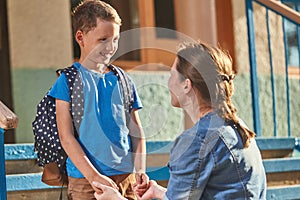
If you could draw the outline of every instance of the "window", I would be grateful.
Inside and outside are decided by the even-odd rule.
[[[300,58],[299,51],[299,47],[298,34],[300,34],[300,30],[298,26],[290,21],[288,20],[284,20],[284,24],[285,30],[284,29],[286,36],[287,40],[288,56],[288,65],[291,67],[296,67],[300,66],[299,59]],[[283,2],[284,4],[297,11],[299,11],[300,9],[300,3],[296,1],[291,0],[287,0]]]
[[[154,1],[155,17],[155,23],[156,27],[167,28],[167,29],[176,30],[174,12],[174,4],[173,0],[156,0]],[[156,37],[159,38],[163,38],[176,39],[176,32],[174,31],[166,33],[165,31],[158,31],[161,29],[157,29],[156,32]]]

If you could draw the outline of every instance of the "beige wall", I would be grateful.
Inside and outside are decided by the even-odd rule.
[[[232,0],[233,14],[234,29],[234,33],[236,60],[236,65],[239,72],[245,73],[249,73],[249,60],[248,41],[245,10],[245,1],[240,1]],[[256,45],[257,63],[259,73],[268,74],[270,70],[269,59],[268,44],[267,37],[266,14],[265,8],[254,3],[253,9],[255,10],[254,17],[254,21],[256,29],[255,32]],[[283,41],[282,22],[281,17],[276,16],[273,12],[269,12],[270,24],[271,30],[270,30],[273,61],[274,68],[276,73],[283,73],[285,64],[284,52]]]
[[[72,42],[70,12],[70,0],[7,0],[8,11],[10,48],[11,64],[13,68],[21,68],[25,67],[36,68],[55,68],[68,65],[73,61],[72,50]],[[198,10],[190,13],[198,13],[192,15],[186,14],[184,23],[180,23],[180,19],[177,19],[178,30],[195,38],[200,38],[213,44],[216,44],[215,21],[214,17],[215,15],[212,0],[209,4],[205,1],[189,0],[189,3],[183,3],[189,12],[194,7],[205,9],[200,12]],[[244,1],[232,0],[233,14],[234,34],[236,61],[239,72],[249,72],[249,66],[247,32]],[[260,28],[256,30],[256,39],[258,59],[257,63],[263,73],[268,73],[269,67],[268,46],[266,39],[265,9],[260,6],[254,6],[255,12],[255,22]],[[284,57],[282,39],[282,21],[271,13],[271,31],[272,41],[273,61],[276,71],[281,71],[284,64]],[[181,9],[181,13],[185,10],[180,3],[182,1],[175,1],[175,10]],[[203,20],[198,20],[196,24],[193,16]],[[203,18],[201,14],[205,13],[204,17],[210,15],[210,17]],[[185,22],[194,22],[192,25]],[[204,26],[206,30],[202,32]],[[209,22],[205,26],[205,22]]]
[[[70,12],[70,0],[7,0],[8,14],[10,48],[11,64],[12,68],[54,68],[61,67],[71,64],[73,59],[72,50],[72,38]]]

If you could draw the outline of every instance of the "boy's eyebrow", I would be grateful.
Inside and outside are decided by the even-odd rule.
[[[120,35],[119,34],[115,36],[111,36],[106,34],[102,34],[104,35],[99,36],[99,39],[108,38],[120,38]]]

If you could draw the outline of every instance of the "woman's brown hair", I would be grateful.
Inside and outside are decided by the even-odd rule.
[[[244,147],[248,148],[251,138],[255,137],[255,133],[241,124],[237,115],[237,111],[231,99],[234,91],[233,78],[234,80],[235,75],[232,69],[232,60],[229,53],[219,48],[213,47],[201,42],[190,42],[188,43],[181,43],[181,44],[177,53],[178,61],[176,68],[179,73],[183,75],[183,77],[190,79],[193,85],[199,92],[203,100],[210,104],[213,109],[229,124],[238,130],[243,142]]]

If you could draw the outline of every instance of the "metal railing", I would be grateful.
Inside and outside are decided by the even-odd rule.
[[[1,187],[0,196],[0,200],[6,200],[7,197],[6,192],[7,187],[6,186],[6,178],[5,159],[5,153],[4,138],[5,130],[16,128],[18,124],[18,118],[5,104],[0,101],[0,149],[0,189]]]
[[[279,1],[273,0],[245,0],[246,6],[246,12],[248,32],[249,57],[250,65],[250,76],[251,88],[253,116],[253,123],[254,129],[258,136],[262,136],[260,103],[258,70],[257,65],[257,57],[255,32],[254,13],[255,11],[253,7],[254,3],[261,7],[265,8],[266,12],[265,19],[266,21],[267,39],[269,57],[270,73],[271,88],[272,94],[271,96],[272,100],[272,114],[274,127],[273,130],[274,131],[273,135],[274,137],[278,136],[277,123],[277,111],[276,107],[277,103],[276,98],[275,79],[275,75],[273,67],[273,57],[271,37],[270,28],[270,19],[269,14],[270,12],[274,13],[282,18],[282,25],[284,50],[285,64],[285,88],[287,121],[287,136],[290,137],[291,135],[291,115],[290,98],[289,68],[289,64],[288,59],[289,55],[287,39],[286,32],[286,20],[296,25],[298,34],[297,36],[298,46],[298,52],[300,52],[300,44],[299,42],[300,36],[299,32],[300,28],[300,14],[296,11],[298,11],[298,2],[300,1],[290,0],[288,2],[296,4],[296,9],[294,10],[286,5]],[[283,2],[287,2],[286,0]]]
[[[5,165],[4,148],[4,129],[0,128],[0,189],[1,187],[0,195],[0,199],[2,200],[6,200],[6,174]]]

